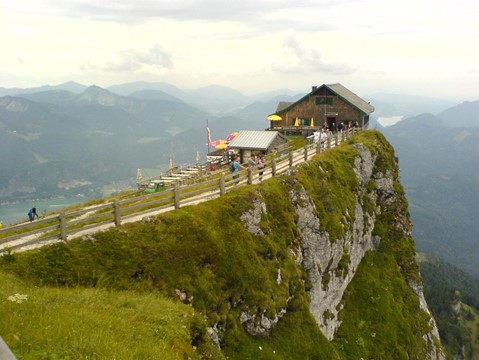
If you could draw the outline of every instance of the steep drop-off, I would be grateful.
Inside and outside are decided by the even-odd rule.
[[[192,336],[192,344],[212,341],[222,352],[214,357],[237,359],[443,359],[436,326],[424,300],[405,195],[398,177],[398,165],[392,148],[379,132],[363,131],[338,147],[318,155],[306,164],[291,169],[286,175],[265,181],[258,185],[239,187],[219,199],[173,211],[141,223],[125,225],[117,229],[32,252],[10,255],[1,261],[2,268],[43,285],[102,287],[118,290],[129,289],[159,292],[188,304],[205,317],[205,334]]]

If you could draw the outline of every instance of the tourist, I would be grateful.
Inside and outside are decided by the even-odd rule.
[[[230,168],[232,173],[232,176],[235,182],[235,184],[238,184],[240,179],[239,178],[239,173],[240,165],[239,158],[237,155],[233,155],[232,163]]]
[[[262,181],[263,177],[264,169],[266,165],[266,159],[264,155],[261,155],[258,162],[259,176],[259,181]]]

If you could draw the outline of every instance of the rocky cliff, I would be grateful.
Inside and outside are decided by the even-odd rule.
[[[343,299],[346,291],[366,253],[379,251],[381,243],[381,236],[374,232],[375,225],[382,213],[394,213],[394,221],[389,224],[405,242],[411,242],[411,225],[408,213],[401,204],[405,202],[404,194],[400,186],[398,176],[398,164],[392,153],[392,149],[383,142],[386,147],[379,150],[385,153],[379,153],[360,143],[350,144],[355,153],[352,169],[358,183],[351,190],[337,185],[336,192],[351,191],[351,208],[345,207],[340,214],[341,233],[333,235],[323,229],[322,222],[332,214],[319,215],[313,197],[303,184],[294,177],[296,171],[309,171],[305,169],[298,169],[288,174],[292,178],[289,199],[295,211],[299,242],[290,249],[298,264],[307,272],[311,286],[308,292],[310,299],[309,309],[321,331],[328,340],[333,340],[341,322],[339,315],[344,306]],[[420,309],[428,314],[430,327],[423,335],[426,346],[425,358],[436,359],[445,358],[439,346],[439,336],[435,322],[431,315],[424,297],[416,263],[403,275],[413,293],[418,297]],[[248,216],[241,216],[247,230],[256,235],[263,235],[256,221],[268,210],[265,203],[256,200],[254,209],[249,211]],[[243,316],[242,322],[247,323],[246,330],[255,335],[261,334],[269,330],[284,313],[284,308],[272,319],[266,319],[263,315],[255,328],[250,323],[254,316]],[[321,162],[314,161],[305,167],[315,167],[320,177],[307,181],[336,181],[333,167],[328,171]],[[379,164],[383,160],[386,153],[391,163],[389,168]],[[278,269],[278,284],[281,280],[281,269]],[[384,141],[379,135],[376,140]],[[326,196],[323,200],[328,201]]]
[[[238,359],[278,358],[287,359],[358,359],[362,358],[401,359],[443,359],[438,333],[433,319],[424,300],[405,194],[399,180],[397,159],[392,148],[379,132],[363,131],[338,147],[316,156],[306,164],[291,169],[286,175],[264,181],[259,185],[239,187],[218,199],[164,214],[145,224],[131,224],[66,244],[39,251],[40,255],[19,254],[14,264],[30,277],[41,277],[42,283],[113,287],[158,291],[188,304],[203,315],[206,323],[205,334],[221,351],[222,356]],[[47,271],[51,263],[56,264],[55,271]],[[51,262],[52,255],[63,259]],[[191,338],[195,345],[199,340],[199,336]]]

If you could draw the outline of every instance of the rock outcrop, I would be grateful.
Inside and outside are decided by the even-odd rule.
[[[336,332],[341,325],[339,314],[343,308],[342,302],[345,291],[355,275],[359,265],[367,251],[376,251],[380,245],[381,238],[372,234],[377,216],[387,209],[394,208],[399,196],[394,188],[395,179],[390,168],[380,172],[376,163],[377,157],[363,144],[354,144],[357,152],[354,162],[354,173],[359,184],[354,194],[354,214],[345,213],[342,220],[344,231],[341,236],[334,238],[327,232],[321,230],[322,218],[318,216],[314,202],[304,187],[297,183],[289,191],[289,200],[294,206],[297,219],[296,224],[299,235],[299,248],[292,248],[291,251],[296,258],[296,263],[307,272],[311,285],[309,292],[310,298],[310,311],[322,332],[328,340],[333,340]],[[419,298],[420,308],[430,315],[430,332],[424,334],[423,338],[428,344],[430,351],[428,355],[429,359],[445,359],[439,346],[439,334],[435,323],[424,298],[421,283],[409,278],[408,285]],[[272,319],[268,319],[262,314],[250,314],[243,312],[241,316],[241,323],[251,335],[266,335],[285,313],[284,309]],[[241,217],[246,229],[254,235],[264,235],[260,225],[261,215],[267,212],[266,204],[256,199],[253,208]],[[393,227],[407,237],[411,237],[411,226],[407,214],[399,214]],[[374,205],[372,210],[365,207],[365,201]],[[262,321],[254,321],[258,316]],[[280,269],[277,276],[280,280]],[[366,185],[374,183],[374,187]]]

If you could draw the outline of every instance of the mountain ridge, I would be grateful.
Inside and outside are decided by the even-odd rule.
[[[443,112],[437,115],[425,114],[403,120],[382,130],[397,152],[400,162],[402,180],[409,198],[412,218],[415,225],[413,231],[419,250],[439,256],[478,277],[477,265],[479,261],[479,253],[477,249],[477,240],[479,236],[479,228],[476,223],[475,215],[479,210],[477,206],[479,202],[479,162],[478,158],[479,152],[479,118],[475,122],[467,116],[472,105],[479,115],[479,102],[461,104],[451,110]]]

